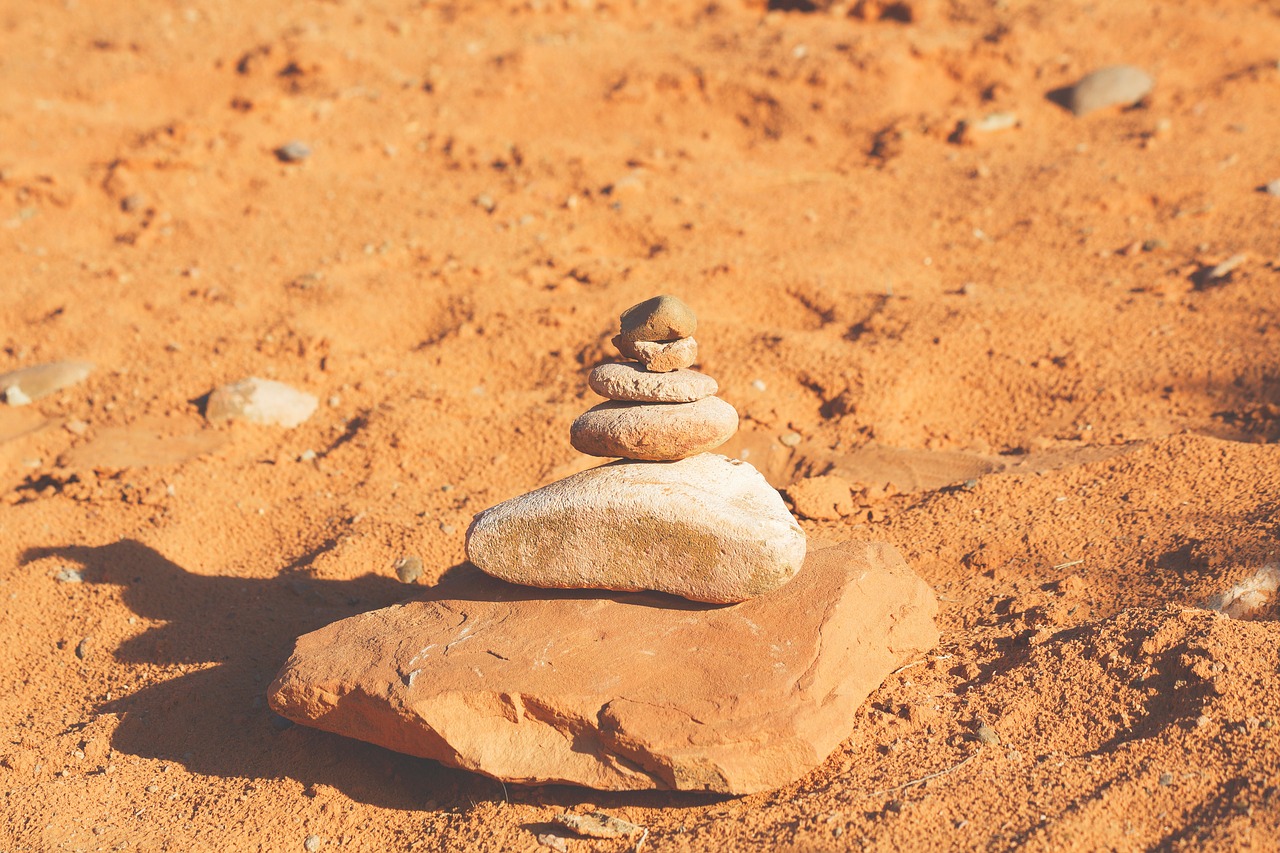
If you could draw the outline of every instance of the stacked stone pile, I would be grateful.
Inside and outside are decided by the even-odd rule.
[[[621,315],[621,333],[612,340],[622,354],[639,362],[602,364],[593,369],[587,382],[592,390],[611,401],[596,406],[578,418],[571,427],[571,444],[587,455],[649,461],[676,461],[720,446],[738,430],[738,415],[732,406],[715,396],[719,386],[712,377],[687,369],[697,357],[697,345],[692,335],[697,323],[693,311],[673,296],[659,296],[636,305]]]
[[[468,531],[467,554],[476,567],[507,581],[542,587],[656,590],[710,603],[740,602],[778,588],[793,577],[804,561],[806,538],[777,493],[753,467],[744,462],[706,453],[728,440],[738,429],[738,413],[715,394],[719,387],[713,377],[688,369],[696,355],[696,317],[686,304],[671,296],[659,296],[629,308],[620,318],[621,332],[613,341],[623,355],[634,355],[639,362],[601,364],[592,370],[587,384],[607,400],[584,413],[570,427],[571,444],[582,453],[621,460],[571,477],[481,512]]]
[[[733,407],[716,397],[716,380],[688,368],[696,357],[693,312],[672,297],[658,297],[625,312],[617,346],[638,362],[601,365],[592,371],[588,384],[609,400],[579,417],[570,432],[574,446],[590,454],[622,457],[482,511],[467,531],[467,554],[480,571],[456,571],[422,599],[346,619],[302,637],[269,692],[270,706],[289,719],[511,782],[576,784],[607,790],[667,789],[743,794],[788,784],[819,765],[847,734],[850,717],[889,672],[937,642],[934,595],[891,546],[859,542],[807,549],[804,534],[760,473],[744,462],[705,452],[729,439],[738,425]],[[608,595],[585,590],[657,590],[728,607],[700,605],[655,595]]]

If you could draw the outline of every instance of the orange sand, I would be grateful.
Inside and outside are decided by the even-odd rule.
[[[312,834],[325,850],[536,850],[557,811],[597,806],[648,828],[648,851],[904,849],[1267,849],[1280,835],[1280,633],[1274,607],[1245,622],[1196,608],[1276,560],[1280,474],[1280,199],[1257,190],[1278,176],[1280,20],[1267,3],[918,0],[845,4],[730,2],[204,2],[9,2],[0,20],[0,372],[65,357],[98,363],[87,382],[24,409],[0,408],[0,850],[300,850]],[[820,771],[783,790],[734,800],[517,788],[299,727],[276,728],[262,694],[299,633],[402,597],[394,562],[420,555],[429,582],[461,559],[464,526],[476,510],[592,464],[568,447],[567,425],[596,399],[584,386],[624,307],[661,291],[680,295],[698,311],[701,363],[744,417],[738,445],[780,485],[834,468],[863,486],[853,516],[804,526],[813,537],[892,541],[943,597],[941,647],[891,679],[849,723],[849,737]],[[320,395],[321,410],[299,429],[205,425],[199,400],[217,385],[251,375],[278,379]],[[1044,96],[1094,68],[1122,61],[1146,67],[1158,80],[1146,105],[1075,118]],[[960,120],[1011,110],[1021,126],[951,142]],[[311,146],[309,159],[286,165],[272,151],[292,139]],[[568,851],[623,850],[623,842],[567,840]],[[1246,261],[1216,282],[1204,270],[1241,252]],[[84,584],[54,581],[65,567],[81,568]]]

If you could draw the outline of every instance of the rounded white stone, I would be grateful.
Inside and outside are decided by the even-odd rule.
[[[804,534],[776,492],[752,465],[713,454],[703,454],[672,463],[616,462],[585,471],[500,504],[477,515],[466,534],[467,558],[487,573],[511,582],[544,587],[661,591],[704,602],[728,603],[766,594],[791,579],[803,563],[806,545]]]

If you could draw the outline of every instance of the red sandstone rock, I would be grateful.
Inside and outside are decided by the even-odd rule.
[[[771,594],[731,607],[707,608],[648,593],[605,597],[583,592],[557,593],[504,584],[473,569],[428,600],[417,600],[343,620],[304,636],[269,691],[270,706],[291,720],[508,781],[527,783],[566,783],[610,790],[673,789],[742,794],[778,787],[814,769],[849,734],[851,716],[894,668],[935,645],[934,594],[889,544],[851,543],[813,548],[797,578]]]

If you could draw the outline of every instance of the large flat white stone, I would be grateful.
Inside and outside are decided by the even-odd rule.
[[[661,591],[703,602],[726,603],[744,600],[774,590],[792,578],[803,563],[806,537],[778,494],[750,464],[710,453],[670,463],[618,462],[587,470],[484,510],[475,517],[466,535],[467,558],[489,574],[516,583],[545,587]]]

